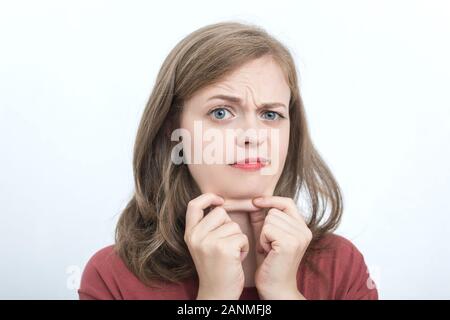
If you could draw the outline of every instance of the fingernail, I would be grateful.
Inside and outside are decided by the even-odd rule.
[[[255,198],[254,201],[257,203],[263,203],[264,199],[260,197],[259,198]]]

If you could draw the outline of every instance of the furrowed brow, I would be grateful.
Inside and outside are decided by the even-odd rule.
[[[238,97],[220,94],[210,97],[208,100],[219,99],[235,103],[242,105],[242,99]],[[285,105],[285,104],[277,102],[271,102],[269,103],[263,103],[257,108],[265,108],[282,107],[287,108]]]

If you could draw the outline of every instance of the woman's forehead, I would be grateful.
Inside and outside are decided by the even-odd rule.
[[[290,89],[288,85],[284,80],[275,77],[264,79],[241,76],[243,77],[236,76],[234,77],[228,77],[205,87],[195,94],[199,100],[206,102],[213,99],[229,100],[238,104],[247,103],[253,100],[256,104],[273,103],[288,105],[290,97]]]

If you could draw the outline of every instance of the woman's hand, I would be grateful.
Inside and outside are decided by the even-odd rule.
[[[242,262],[248,254],[249,246],[248,238],[241,230],[239,225],[231,220],[224,208],[219,206],[224,203],[224,199],[212,193],[205,193],[189,202],[186,214],[186,225],[184,239],[188,247],[196,267],[197,272],[199,276],[199,288],[197,299],[215,299],[219,300],[230,299],[239,299],[244,286],[244,274],[242,266]],[[217,206],[204,217],[204,210],[212,205]]]
[[[275,300],[273,299],[304,299],[297,287],[297,272],[302,258],[312,238],[312,234],[307,226],[303,217],[297,208],[296,204],[291,198],[271,196],[254,199],[254,204],[261,208],[270,208],[265,215],[266,210],[250,213],[250,219],[252,224],[256,242],[257,270],[255,276],[255,283],[261,299]]]

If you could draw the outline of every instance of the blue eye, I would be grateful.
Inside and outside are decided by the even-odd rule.
[[[213,114],[214,118],[218,120],[224,120],[227,112],[231,114],[227,109],[220,107],[221,108],[217,108],[209,112],[209,114]]]
[[[268,120],[273,121],[278,119],[278,117],[285,118],[282,115],[277,112],[271,111],[268,111],[264,112],[264,115],[268,115],[269,116],[264,119]]]

